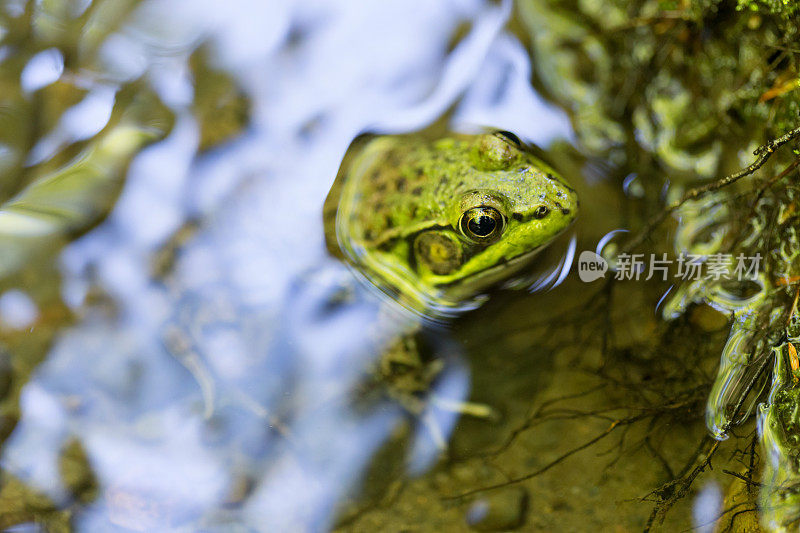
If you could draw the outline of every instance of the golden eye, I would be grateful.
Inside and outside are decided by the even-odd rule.
[[[459,228],[463,235],[472,241],[481,244],[490,244],[498,239],[502,234],[505,224],[505,220],[503,216],[497,209],[487,206],[480,206],[471,208],[462,214],[459,220]]]

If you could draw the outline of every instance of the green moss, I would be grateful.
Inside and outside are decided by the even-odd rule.
[[[737,10],[748,10],[756,12],[761,12],[788,18],[800,13],[800,4],[795,0],[738,0]]]

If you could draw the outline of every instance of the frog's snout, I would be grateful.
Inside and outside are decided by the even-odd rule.
[[[568,186],[564,186],[562,190],[557,193],[553,199],[553,205],[564,217],[569,217],[570,221],[574,219],[577,215],[579,207],[579,200],[575,191]]]

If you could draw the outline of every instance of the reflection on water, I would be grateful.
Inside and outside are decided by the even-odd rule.
[[[663,12],[660,3],[518,1],[515,20],[510,0],[225,2],[174,0],[4,2],[0,54],[0,433],[1,440],[0,527],[95,530],[319,531],[442,530],[620,530],[708,528],[724,510],[731,529],[754,519],[754,476],[776,486],[798,479],[783,461],[797,450],[794,328],[781,300],[762,300],[771,280],[662,286],[659,282],[584,283],[568,273],[575,254],[593,249],[611,259],[638,221],[701,176],[710,176],[739,157],[716,138],[718,110],[729,120],[755,92],[747,83],[738,95],[692,111],[693,100],[724,93],[747,70],[761,68],[761,44],[729,42],[734,16],[712,34],[701,29],[705,7]],[[322,222],[323,204],[348,146],[359,134],[452,130],[475,135],[488,127],[509,130],[540,145],[582,199],[578,224],[504,289],[480,300],[481,307],[445,324],[419,331],[419,319],[395,311],[328,253]],[[712,253],[739,231],[721,194],[678,209],[669,251]],[[742,421],[754,406],[767,360],[776,364],[767,409],[759,408],[759,427]],[[580,153],[564,114],[542,103],[531,81],[570,112]],[[787,492],[764,490],[775,524],[795,515],[772,504]],[[795,252],[776,246],[781,274],[789,284]],[[794,218],[794,192],[764,201],[785,203],[781,224]],[[765,226],[755,223],[740,242],[755,249]],[[714,53],[743,58],[735,77]],[[701,91],[675,78],[697,71]],[[777,339],[762,335],[777,323],[788,336]],[[705,60],[684,53],[692,44]],[[770,457],[757,465],[759,448]]]
[[[349,398],[375,354],[404,326],[402,319],[382,320],[378,302],[325,252],[319,212],[347,144],[361,131],[404,131],[424,127],[457,103],[452,117],[463,127],[498,126],[540,143],[569,134],[564,117],[544,105],[530,88],[528,59],[519,43],[502,28],[510,13],[510,2],[228,2],[222,10],[215,2],[153,1],[6,4],[2,70],[4,95],[2,125],[3,206],[0,211],[3,341],[9,348],[16,378],[13,397],[4,414],[9,435],[2,453],[2,467],[30,487],[0,496],[10,507],[42,510],[4,519],[3,525],[47,518],[53,529],[69,518],[56,509],[72,510],[72,523],[81,530],[198,528],[226,530],[240,524],[264,531],[330,528],[338,504],[358,486],[363,469],[404,413],[393,405],[353,412]],[[437,393],[443,403],[464,400],[470,387],[466,366],[455,354],[442,372]],[[439,453],[429,428],[420,427],[409,461],[420,472]],[[435,425],[445,439],[456,419],[439,408]],[[83,236],[104,214],[119,192],[106,221]]]

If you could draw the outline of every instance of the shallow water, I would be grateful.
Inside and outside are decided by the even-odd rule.
[[[700,468],[713,445],[703,421],[706,400],[727,334],[727,319],[705,305],[669,322],[656,307],[668,283],[585,284],[558,264],[568,250],[593,250],[610,231],[629,226],[651,207],[617,179],[629,173],[579,151],[566,113],[533,91],[528,52],[513,31],[511,2],[451,1],[226,2],[147,1],[7,3],[0,80],[9,89],[0,126],[3,201],[14,196],[36,206],[29,184],[80,157],[109,153],[111,182],[76,179],[54,198],[78,198],[64,207],[45,194],[50,217],[4,206],[0,224],[0,353],[8,385],[2,405],[2,470],[13,480],[0,489],[0,525],[39,524],[53,530],[365,531],[566,530],[710,529],[729,504],[725,491],[747,465],[752,426],[720,445],[714,469]],[[427,427],[390,402],[355,410],[349,397],[385,340],[403,330],[408,317],[385,320],[382,301],[326,250],[321,208],[349,143],[361,132],[412,132],[442,121],[462,132],[495,126],[538,144],[580,193],[582,211],[577,225],[541,258],[522,288],[544,278],[538,290],[498,290],[478,309],[429,334],[446,364],[436,392],[443,400],[483,402],[502,414],[498,421],[436,413],[447,448],[441,451]]]

